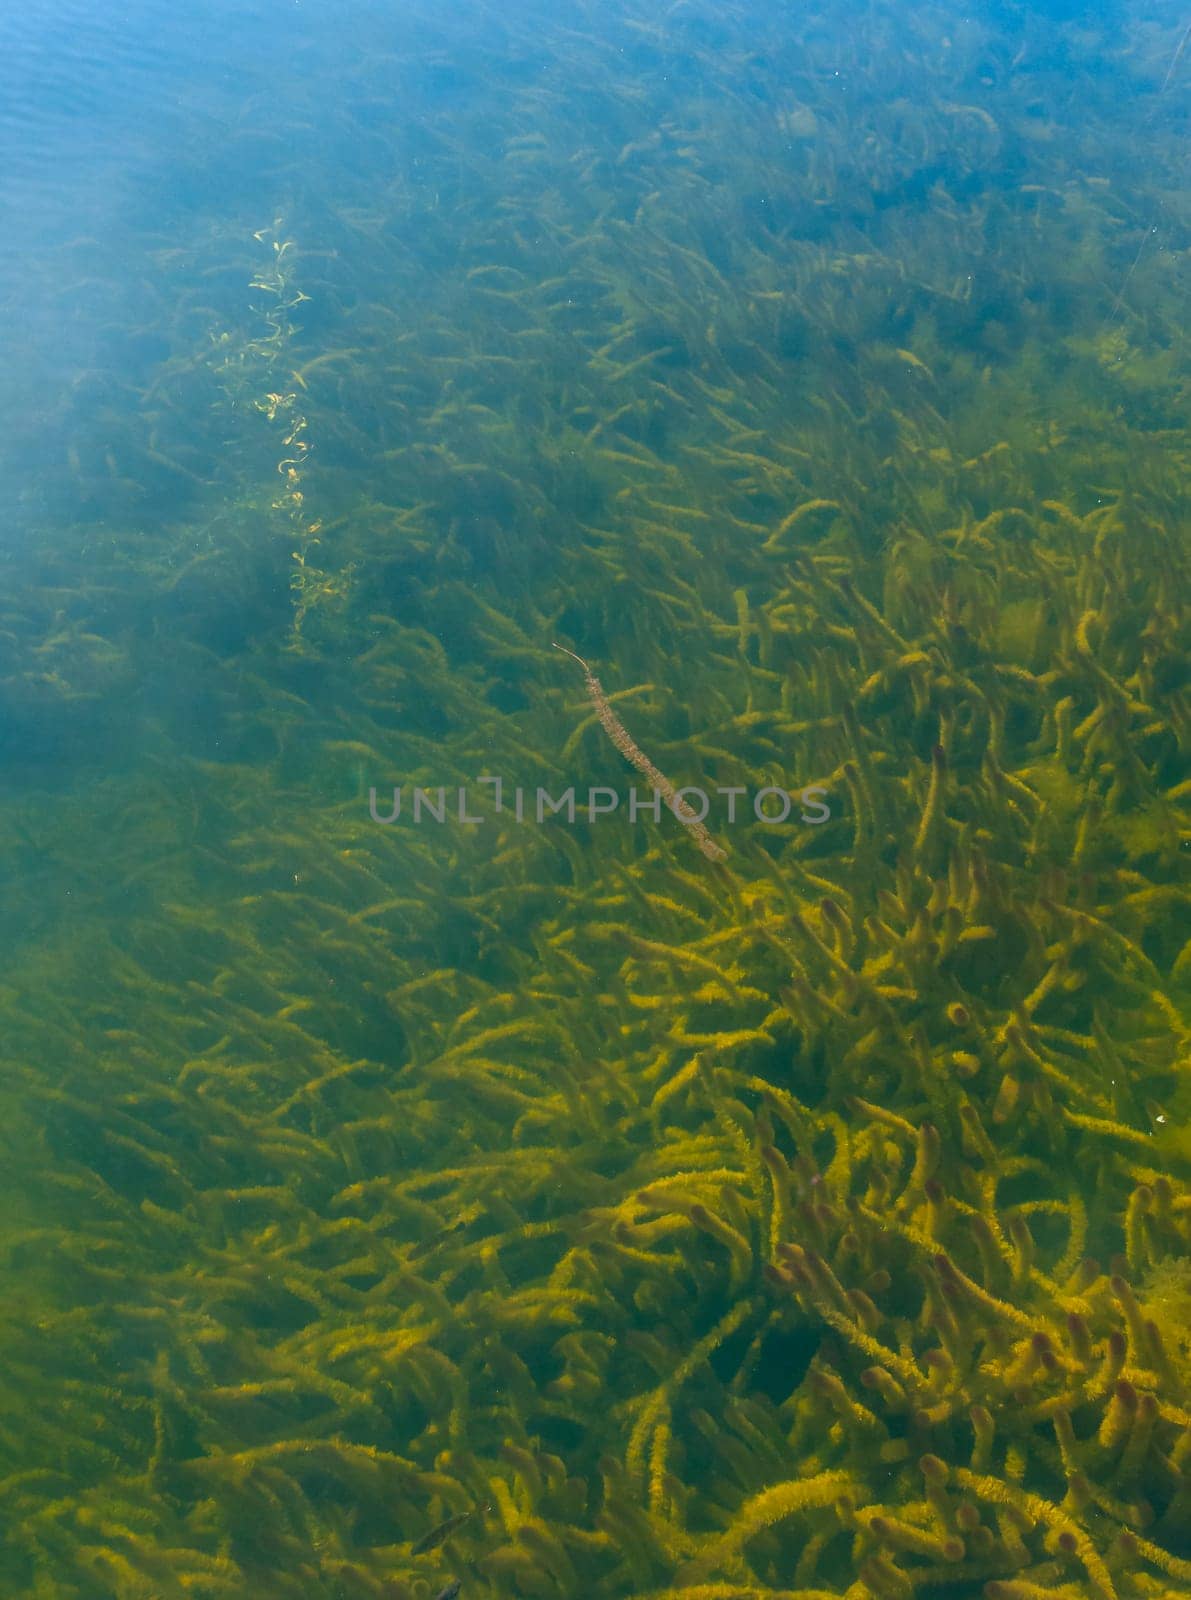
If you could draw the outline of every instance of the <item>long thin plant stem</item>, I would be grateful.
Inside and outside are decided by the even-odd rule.
[[[1191,37],[1191,24],[1189,22],[1180,39],[1158,93],[1164,93],[1175,71],[1177,65]]]
[[[712,837],[704,824],[680,796],[672,783],[650,760],[635,742],[613,709],[598,679],[584,659],[564,646],[554,643],[553,647],[572,657],[582,668],[589,693],[598,718],[615,746],[662,797],[677,817],[690,831],[702,853],[710,860],[724,860],[728,854]]]

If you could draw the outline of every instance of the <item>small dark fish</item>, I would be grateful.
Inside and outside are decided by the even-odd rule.
[[[454,1533],[485,1507],[476,1506],[467,1511],[456,1514],[444,1520],[429,1531],[412,1546],[411,1555],[418,1556],[436,1548],[442,1544]]]
[[[453,1579],[435,1596],[435,1600],[455,1600],[459,1594],[462,1586],[461,1580],[457,1579]]]

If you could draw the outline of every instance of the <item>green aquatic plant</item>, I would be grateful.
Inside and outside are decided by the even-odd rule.
[[[229,333],[216,340],[218,373],[225,379],[232,404],[246,402],[279,432],[282,455],[275,465],[282,485],[269,503],[284,541],[292,545],[289,585],[294,604],[289,647],[301,653],[309,647],[302,627],[310,614],[343,607],[351,587],[351,564],[332,572],[318,565],[325,527],[321,519],[312,519],[307,509],[305,480],[312,446],[309,420],[303,409],[299,391],[306,391],[308,374],[330,356],[314,359],[295,369],[291,364],[297,329],[293,315],[311,298],[293,282],[298,246],[285,233],[284,218],[277,217],[271,225],[252,234],[255,242],[269,251],[264,264],[256,268],[249,287],[267,298],[255,309],[268,331],[238,344]]]
[[[1121,105],[1086,62],[1091,27],[1069,31],[1077,118],[1049,127],[1038,107],[1051,23],[1032,13],[1010,40],[989,21],[879,6],[849,20],[848,93],[833,76],[839,19],[692,8],[657,16],[582,12],[586,32],[495,19],[518,63],[504,94],[422,95],[416,53],[370,55],[358,79],[277,102],[375,159],[299,229],[319,254],[266,231],[264,269],[222,232],[188,258],[186,292],[153,303],[173,353],[113,434],[113,468],[84,446],[77,481],[106,506],[133,500],[132,463],[199,490],[169,459],[214,481],[210,373],[208,283],[259,276],[263,326],[221,380],[270,433],[236,459],[237,496],[199,544],[179,525],[147,541],[114,528],[102,583],[82,539],[3,602],[4,707],[28,706],[38,662],[106,713],[183,618],[213,738],[195,743],[189,706],[163,696],[139,759],[97,781],[14,796],[2,824],[17,871],[4,991],[5,1310],[0,1319],[0,1577],[20,1599],[139,1600],[152,1594],[390,1600],[596,1596],[1149,1600],[1187,1590],[1190,1409],[1182,1322],[1189,1229],[1186,894],[1187,446],[1176,426],[1178,294],[1128,318],[1126,372],[1097,357],[1127,211],[1114,182],[1177,153],[1125,144]],[[817,829],[741,821],[715,870],[616,822],[540,829],[489,807],[477,825],[371,821],[368,785],[599,780],[595,720],[635,766],[627,726],[649,728],[647,776],[827,787],[832,815]],[[601,667],[588,723],[541,653],[551,637],[586,639]],[[269,513],[275,536],[239,634],[217,624]],[[281,190],[308,193],[300,165],[240,133]],[[309,525],[306,440],[317,439],[323,530]],[[186,610],[201,579],[211,598],[200,629]],[[443,60],[468,59],[443,12]],[[294,303],[296,266],[321,322]]]

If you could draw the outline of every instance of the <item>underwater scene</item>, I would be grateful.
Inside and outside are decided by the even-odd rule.
[[[1191,1594],[1191,14],[1175,1],[933,0],[507,0],[199,0],[31,0],[0,20],[0,1265],[0,1600],[1158,1600]]]

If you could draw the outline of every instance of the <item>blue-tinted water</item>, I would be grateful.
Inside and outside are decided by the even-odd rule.
[[[1188,1134],[1188,131],[1191,37],[1177,8],[839,5],[815,11],[683,0],[678,5],[29,7],[0,18],[0,1138],[0,1590],[20,1599],[521,1597],[1145,1598],[1191,1592],[1191,1145]]]

